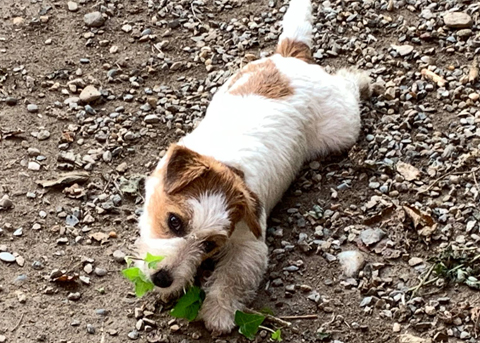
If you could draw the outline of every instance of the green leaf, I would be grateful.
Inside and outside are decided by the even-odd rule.
[[[248,314],[241,311],[236,311],[235,316],[235,322],[239,327],[239,333],[252,341],[255,337],[255,336],[258,331],[259,327],[263,322],[265,320],[265,316],[254,314]]]
[[[134,283],[135,289],[135,293],[137,297],[142,297],[146,293],[154,289],[154,285],[145,275],[138,267],[132,267],[123,270],[122,273],[127,279]]]
[[[148,268],[153,269],[154,269],[158,266],[156,265],[161,262],[164,258],[164,256],[154,256],[147,252],[147,254],[144,260],[148,264]]]
[[[174,308],[172,309],[170,313],[173,317],[180,318],[184,318],[190,321],[195,320],[197,316],[201,306],[205,298],[205,292],[198,287],[194,286],[189,289],[178,301]]]
[[[281,330],[279,329],[277,330],[273,333],[272,332],[271,338],[272,340],[280,342],[282,341],[281,334]]]

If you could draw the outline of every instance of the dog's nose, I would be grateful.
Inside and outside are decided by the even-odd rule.
[[[152,278],[153,283],[157,286],[161,288],[168,288],[173,283],[173,279],[169,271],[165,270],[166,269],[161,269],[161,270],[154,274]]]

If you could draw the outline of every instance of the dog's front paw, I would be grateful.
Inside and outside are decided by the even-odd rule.
[[[234,319],[235,310],[231,308],[230,304],[224,304],[217,300],[209,299],[207,298],[203,304],[199,314],[199,316],[204,322],[205,326],[207,330],[211,331],[213,337],[229,334],[235,326]]]

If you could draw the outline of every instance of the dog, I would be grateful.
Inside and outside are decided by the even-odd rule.
[[[292,0],[283,20],[283,31],[279,38],[275,54],[248,64],[229,79],[214,95],[203,120],[192,132],[170,147],[145,184],[146,192],[144,209],[139,221],[140,236],[136,244],[140,257],[148,253],[165,257],[153,271],[140,261],[144,271],[156,286],[158,292],[164,300],[178,296],[194,282],[197,271],[205,260],[212,259],[216,262],[214,270],[202,286],[206,295],[198,316],[215,336],[228,333],[235,327],[234,315],[237,310],[242,310],[253,298],[267,268],[268,250],[265,240],[268,216],[306,161],[351,147],[356,142],[360,129],[360,100],[370,96],[370,79],[366,73],[355,69],[341,69],[335,75],[327,74],[312,58],[312,6],[310,0]]]

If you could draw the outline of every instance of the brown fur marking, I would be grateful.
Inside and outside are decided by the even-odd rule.
[[[231,234],[237,223],[243,219],[257,238],[261,236],[261,229],[259,221],[259,201],[256,195],[248,189],[243,179],[241,171],[235,171],[212,158],[204,156],[184,147],[173,145],[169,150],[167,160],[163,168],[154,172],[151,177],[159,179],[158,187],[153,192],[148,204],[148,210],[151,228],[156,238],[165,238],[176,237],[168,228],[168,213],[174,213],[180,217],[186,227],[186,235],[192,229],[187,226],[192,218],[192,214],[187,203],[187,199],[196,198],[207,192],[224,194],[230,216],[231,226],[228,233]]]
[[[304,61],[310,64],[316,64],[312,56],[311,50],[308,45],[302,42],[294,41],[290,39],[284,39],[279,43],[277,47],[276,52],[284,57],[293,57]]]
[[[280,72],[272,60],[267,59],[263,61],[255,63],[250,63],[236,74],[232,79],[228,87],[230,94],[235,95],[243,96],[255,94],[272,99],[280,99],[294,94],[294,90],[290,87],[290,83],[287,77]],[[246,78],[245,82],[238,84],[236,84],[244,78]]]

